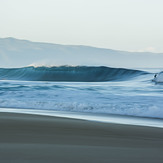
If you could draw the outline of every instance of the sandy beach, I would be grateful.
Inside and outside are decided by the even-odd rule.
[[[162,163],[163,159],[163,128],[149,127],[108,123],[103,123],[81,120],[66,118],[37,115],[14,113],[0,113],[0,162],[5,163],[44,163],[42,162],[51,163],[88,163],[142,163]]]

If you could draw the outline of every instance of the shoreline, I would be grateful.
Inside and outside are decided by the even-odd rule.
[[[54,117],[67,118],[81,120],[93,121],[103,123],[111,123],[128,125],[143,126],[152,127],[163,128],[163,119],[159,118],[149,117],[143,117],[126,115],[110,114],[99,113],[81,112],[76,112],[62,111],[48,110],[30,109],[4,108],[0,108],[0,113],[18,113],[23,114],[38,115]]]
[[[102,123],[91,121],[70,118],[41,115],[37,115],[16,113],[5,113],[0,112],[0,162],[10,163],[11,162],[21,163],[54,162],[60,163],[64,162],[69,163],[77,162],[81,163],[85,162],[104,163],[112,162],[117,163],[135,163],[139,162],[148,163],[162,163],[163,157],[162,153],[163,149],[163,128],[142,126],[108,123]]]

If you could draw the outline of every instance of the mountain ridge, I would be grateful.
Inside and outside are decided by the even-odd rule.
[[[69,44],[58,44],[54,43],[46,42],[33,41],[24,39],[20,39],[12,37],[6,37],[4,38],[0,38],[0,40],[2,39],[11,40],[18,41],[22,41],[31,43],[42,44],[46,44],[58,46],[65,46],[74,47],[72,46],[77,47],[82,47],[93,48],[106,50],[115,51],[129,53],[136,53],[140,54],[144,53],[157,54],[163,54],[163,53],[157,52],[151,52],[145,51],[147,52],[142,52],[130,51],[118,50],[107,48],[98,47],[89,45],[75,45],[71,44],[73,45]]]
[[[32,64],[59,65],[78,65],[99,66],[122,67],[128,68],[135,67],[143,67],[147,68],[158,67],[163,67],[162,59],[163,62],[163,53],[139,52],[132,52],[116,50],[104,48],[100,48],[91,46],[79,45],[66,45],[50,43],[39,42],[35,42],[27,40],[18,39],[11,37],[6,38],[0,38],[0,67],[22,67],[27,66]]]

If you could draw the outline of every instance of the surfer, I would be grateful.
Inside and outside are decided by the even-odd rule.
[[[157,74],[155,74],[154,77],[155,79],[157,76]]]
[[[157,82],[157,75],[159,74],[155,74],[153,79],[152,80],[152,81]]]

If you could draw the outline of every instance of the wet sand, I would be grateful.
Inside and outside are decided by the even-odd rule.
[[[0,113],[0,162],[5,163],[55,163],[114,163],[163,163],[163,128],[149,127],[108,123],[101,123],[97,122],[65,118],[36,115],[13,113]]]

